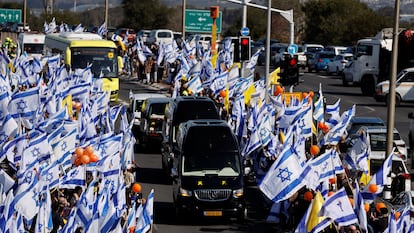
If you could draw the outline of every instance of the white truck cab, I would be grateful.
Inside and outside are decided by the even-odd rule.
[[[44,33],[36,32],[24,32],[19,34],[18,38],[18,42],[21,48],[22,52],[26,52],[26,53],[29,58],[34,57],[38,58],[40,60],[43,55],[44,55],[45,51],[45,35]]]

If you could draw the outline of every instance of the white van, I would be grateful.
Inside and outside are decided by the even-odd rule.
[[[18,37],[18,42],[20,46],[22,52],[26,52],[29,58],[30,57],[35,57],[39,59],[44,55],[45,49],[45,34],[38,32],[23,32],[25,33],[20,33]]]
[[[173,42],[174,38],[174,34],[172,30],[166,29],[153,29],[155,30],[151,30],[149,37],[147,39],[147,44],[150,44],[148,45],[155,43],[159,45],[164,44],[168,44]]]

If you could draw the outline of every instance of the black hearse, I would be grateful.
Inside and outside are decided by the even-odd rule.
[[[179,125],[177,136],[177,150],[175,154],[174,163],[172,171],[173,179],[173,199],[178,217],[191,216],[214,217],[223,217],[236,218],[239,220],[244,220],[246,213],[246,207],[244,195],[244,189],[241,154],[238,142],[227,122],[223,120],[190,120]]]
[[[161,150],[162,158],[162,167],[166,173],[169,179],[171,175],[172,162],[176,149],[177,151],[177,131],[179,124],[189,120],[202,119],[220,119],[219,112],[214,102],[211,98],[204,96],[177,96],[174,100],[168,103],[165,108],[165,119],[162,132],[163,138]]]

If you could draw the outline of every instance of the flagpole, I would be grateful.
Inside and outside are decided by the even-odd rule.
[[[271,24],[271,0],[268,0],[267,17],[267,24],[266,43],[266,51],[265,78],[265,86],[268,87],[269,85],[269,74],[270,56],[270,42]],[[267,100],[269,94],[267,89],[266,87],[265,96],[265,100]]]

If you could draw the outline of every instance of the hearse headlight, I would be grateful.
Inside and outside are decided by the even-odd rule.
[[[179,191],[179,195],[185,197],[191,197],[193,195],[192,191],[184,189],[180,187]]]
[[[244,195],[244,191],[243,188],[238,189],[234,190],[233,191],[233,197],[238,198],[242,197]]]

